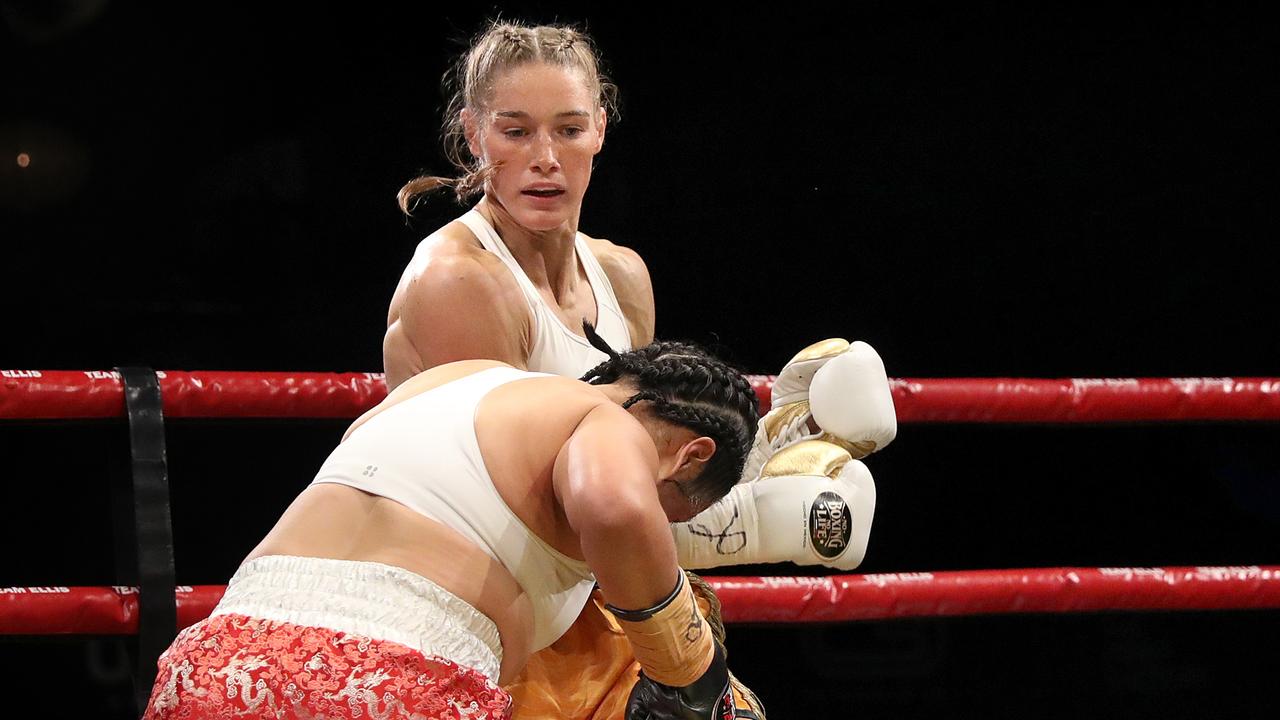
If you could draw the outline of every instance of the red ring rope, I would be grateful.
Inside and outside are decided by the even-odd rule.
[[[1280,421],[1280,378],[980,379],[904,379],[891,381],[899,421],[903,423],[1078,423],[1157,421]],[[262,372],[164,371],[160,373],[166,416],[179,418],[248,417],[303,418],[353,418],[385,397],[384,376],[376,373],[270,373]],[[30,371],[0,370],[0,419],[90,419],[122,417],[123,393],[119,378],[111,371]],[[764,409],[768,409],[772,376],[750,376]]]
[[[1060,613],[1112,611],[1265,609],[1280,608],[1280,566],[1244,567],[1066,568],[800,577],[707,577],[722,602],[724,621],[732,623],[811,623],[993,614]],[[129,634],[137,632],[137,590],[121,587],[46,587],[42,588],[0,588],[0,635]],[[224,586],[189,586],[177,588],[178,626],[185,627],[207,617],[223,594]]]
[[[727,622],[824,622],[973,614],[1137,610],[1280,608],[1280,567],[1239,568],[1051,569],[802,577],[710,578],[721,596]],[[1280,378],[1146,379],[913,379],[892,381],[895,402],[901,422],[1021,422],[1070,423],[1122,421],[1280,420]],[[381,374],[210,372],[160,372],[166,414],[172,417],[256,417],[351,418],[386,396]],[[0,588],[0,634],[136,633],[138,604],[131,588]],[[0,419],[91,419],[123,416],[123,390],[118,376],[111,372],[45,371],[0,371]],[[178,588],[179,624],[186,626],[208,615],[223,592],[222,586]],[[772,377],[751,377],[764,408],[768,406]]]

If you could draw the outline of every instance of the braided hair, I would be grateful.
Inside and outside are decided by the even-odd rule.
[[[584,322],[584,331],[592,345],[610,357],[589,371],[581,379],[591,384],[606,384],[626,379],[633,381],[640,389],[623,404],[624,409],[642,401],[650,402],[654,416],[714,439],[717,448],[700,475],[681,489],[694,501],[708,505],[724,496],[740,478],[756,427],[758,416],[758,399],[746,378],[738,371],[695,345],[676,342],[655,342],[635,350],[617,353],[596,332],[590,323]]]

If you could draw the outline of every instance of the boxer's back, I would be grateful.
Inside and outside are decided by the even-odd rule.
[[[573,538],[559,524],[550,474],[556,457],[580,420],[603,398],[598,390],[581,382],[554,377],[524,376],[487,392],[466,415],[465,422],[474,422],[479,471],[487,474],[506,508],[483,507],[483,493],[468,510],[466,497],[450,499],[450,504],[470,513],[483,539],[468,527],[456,528],[449,518],[434,518],[431,505],[415,510],[416,500],[394,489],[374,487],[375,479],[400,472],[412,483],[428,481],[418,469],[391,467],[397,462],[357,462],[369,474],[362,476],[354,465],[345,473],[340,446],[312,485],[297,498],[274,528],[246,560],[266,555],[291,555],[377,562],[401,567],[432,580],[485,614],[497,624],[503,645],[502,677],[509,678],[536,646],[550,641],[538,637],[560,623],[548,623],[547,616],[556,614],[567,589],[588,572]],[[367,444],[390,431],[399,434],[430,423],[404,423],[430,391],[464,383],[470,378],[505,366],[491,361],[466,361],[436,368],[413,377],[353,424],[343,443]],[[520,544],[515,553],[526,560],[545,543],[542,555],[554,571],[537,573],[530,562],[514,563],[483,541]],[[436,458],[457,452],[455,438],[448,447],[433,448],[434,437],[425,436],[412,445],[398,438],[390,445]],[[529,588],[531,572],[534,585],[555,577],[565,581],[554,595],[541,586]],[[484,534],[483,523],[495,520],[484,513],[497,515],[496,533]],[[502,522],[500,515],[510,511],[521,523]],[[458,484],[480,485],[476,478],[458,478]],[[405,403],[396,413],[405,417],[379,416]],[[581,594],[583,603],[591,589],[589,580]],[[506,566],[516,567],[519,579]]]

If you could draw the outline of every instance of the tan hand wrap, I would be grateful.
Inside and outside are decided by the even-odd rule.
[[[670,601],[644,619],[628,620],[626,616],[648,613],[621,611],[612,608],[631,645],[636,659],[647,676],[657,682],[674,687],[684,687],[690,685],[707,671],[714,655],[712,630],[698,609],[690,585],[681,572],[678,588]]]

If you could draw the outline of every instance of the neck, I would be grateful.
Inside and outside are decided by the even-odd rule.
[[[577,287],[579,279],[578,264],[575,241],[577,233],[578,213],[568,222],[558,227],[542,231],[533,231],[522,226],[496,201],[487,194],[476,208],[493,227],[517,262],[536,286],[548,288],[557,299],[572,296]]]

